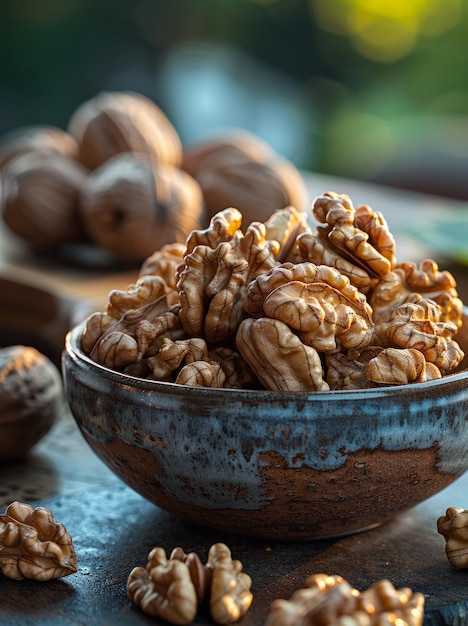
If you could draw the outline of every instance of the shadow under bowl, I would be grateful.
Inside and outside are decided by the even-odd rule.
[[[124,482],[147,499],[185,521],[240,534],[286,541],[328,537],[352,533],[382,524],[444,489],[468,469],[468,372],[464,370],[427,383],[364,390],[295,393],[191,387],[136,378],[117,373],[94,362],[80,349],[81,324],[68,334],[62,364],[66,393],[74,418],[91,448]]]

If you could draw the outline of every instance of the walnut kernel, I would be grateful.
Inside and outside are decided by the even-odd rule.
[[[17,502],[13,502],[7,508],[4,514],[0,516],[0,570],[5,576],[19,581],[24,578],[42,581],[63,577],[76,572],[76,556],[71,537],[63,525],[55,521],[52,512],[47,508],[41,506],[34,509],[30,505]]]

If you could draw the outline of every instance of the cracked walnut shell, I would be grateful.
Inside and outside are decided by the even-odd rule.
[[[55,578],[60,578],[76,572],[76,556],[71,537],[63,525],[55,521],[52,512],[44,507],[38,507],[34,509],[30,505],[17,502],[13,502],[7,508],[4,514],[0,516],[0,570],[6,577],[21,581],[23,578],[45,581]]]

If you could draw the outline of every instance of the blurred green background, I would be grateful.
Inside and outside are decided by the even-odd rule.
[[[243,127],[257,134],[301,168],[468,199],[468,73],[466,67],[468,20],[466,0],[1,0],[0,13],[0,135],[22,125],[49,124],[65,127],[76,106],[102,90],[134,90],[152,98],[168,115],[185,144],[226,127]]]

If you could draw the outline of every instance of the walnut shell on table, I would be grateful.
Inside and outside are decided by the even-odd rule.
[[[300,172],[292,162],[276,153],[268,144],[254,134],[239,130],[214,139],[197,142],[185,147],[182,168],[189,173],[199,182],[204,196],[208,219],[228,207],[235,207],[243,214],[243,223],[247,225],[254,221],[264,222],[277,210],[292,206],[299,211],[305,213],[309,208],[307,188]]]
[[[64,398],[62,381],[59,371],[48,358],[34,348],[20,345],[16,345],[0,349],[0,462],[23,458],[31,448],[43,438],[54,424],[64,406]]]
[[[88,174],[88,170],[74,159],[63,154],[50,152],[30,151],[17,157],[8,162],[2,170],[2,216],[5,223],[10,230],[33,247],[40,249],[55,249],[66,243],[85,241],[85,235],[80,221],[78,205],[80,192]]]
[[[162,110],[151,100],[140,94],[132,92],[101,92],[80,105],[71,116],[68,125],[68,132],[75,138],[79,145],[79,159],[91,170],[96,168],[115,155],[125,152],[130,152],[147,154],[157,161],[179,166],[182,160],[182,148],[181,141],[175,128]]]
[[[91,240],[97,245],[120,259],[142,261],[169,242],[183,243],[190,232],[200,227],[204,217],[204,203],[198,183],[188,173],[168,164],[155,162],[141,155],[128,153],[115,156],[89,175],[81,192],[80,209],[82,222]]]

